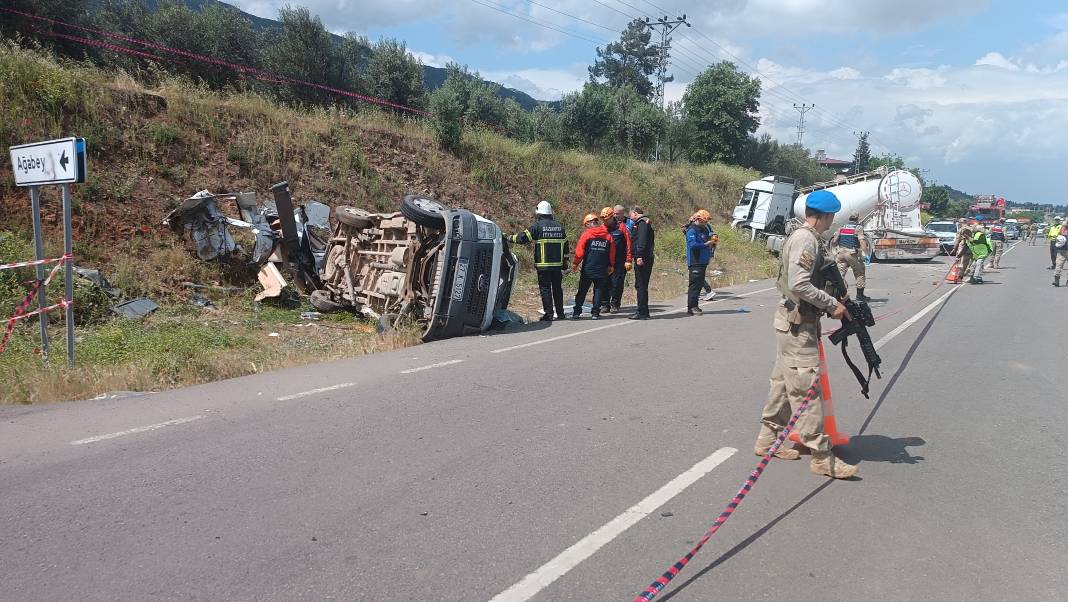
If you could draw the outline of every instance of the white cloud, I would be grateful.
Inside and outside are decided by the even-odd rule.
[[[524,92],[538,100],[559,100],[565,94],[582,88],[585,81],[584,70],[575,68],[569,70],[559,69],[527,69],[514,72],[490,71],[480,73],[484,78]]]
[[[988,66],[1015,71],[1019,70],[1020,66],[1012,62],[1008,59],[998,52],[989,52],[975,62],[975,66]]]
[[[421,64],[433,67],[443,68],[450,63],[454,62],[458,62],[450,56],[442,54],[435,54],[412,50],[410,50],[411,53]]]
[[[830,74],[833,78],[846,80],[853,79],[859,79],[861,76],[861,72],[851,67],[843,67],[831,71]]]

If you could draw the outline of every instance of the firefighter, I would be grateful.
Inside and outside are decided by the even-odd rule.
[[[613,274],[616,255],[612,237],[601,223],[597,214],[589,213],[583,217],[584,230],[577,243],[572,267],[572,271],[580,271],[580,277],[573,310],[572,319],[580,319],[587,292],[593,286],[593,300],[591,316],[595,320],[599,320],[605,286],[605,281]]]
[[[865,258],[869,255],[870,251],[864,231],[859,222],[859,214],[852,214],[849,218],[849,222],[841,227],[834,236],[832,240],[832,246],[838,246],[838,251],[836,256],[837,266],[843,278],[851,268],[856,279],[857,299],[861,301],[870,301],[864,292],[866,284]]]
[[[819,347],[821,318],[825,313],[836,319],[850,318],[844,303],[822,290],[820,267],[830,259],[825,257],[821,237],[832,225],[835,213],[842,207],[838,198],[829,190],[817,190],[806,197],[805,224],[791,233],[782,247],[777,285],[782,297],[773,322],[776,340],[777,355],[770,381],[769,395],[762,413],[761,427],[754,448],[756,454],[762,456],[766,454],[811,389],[815,391],[806,411],[799,416],[794,428],[802,444],[812,451],[810,469],[813,473],[840,479],[849,479],[857,473],[857,467],[837,459],[831,451],[832,442],[823,429],[823,407],[818,380],[820,376]],[[780,447],[775,454],[780,459],[795,460],[801,456],[798,450]]]
[[[699,306],[699,295],[706,281],[705,277],[709,263],[712,258],[718,239],[709,225],[710,215],[707,210],[700,209],[692,216],[685,233],[687,254],[688,276],[687,315],[702,315],[703,313]]]
[[[992,226],[989,240],[993,249],[990,268],[991,271],[998,271],[1000,267],[1000,260],[1006,244],[1005,229],[1005,221],[1002,217]]]
[[[1050,269],[1055,269],[1057,250],[1055,243],[1058,236],[1062,235],[1063,226],[1061,217],[1054,217],[1054,224],[1047,229],[1046,237],[1049,242],[1051,265]]]
[[[632,268],[631,243],[629,231],[624,222],[619,220],[619,212],[611,207],[604,207],[601,211],[601,219],[605,227],[612,238],[615,251],[615,260],[613,264],[613,271],[607,282],[606,289],[602,295],[602,310],[612,314],[617,313],[620,307],[624,290],[626,274]]]
[[[529,228],[518,234],[513,235],[509,238],[513,244],[534,244],[534,261],[538,276],[538,282],[544,314],[540,321],[553,321],[554,311],[556,319],[565,319],[562,284],[562,272],[567,264],[568,246],[564,226],[554,219],[552,206],[549,202],[543,201],[537,204],[535,223]]]

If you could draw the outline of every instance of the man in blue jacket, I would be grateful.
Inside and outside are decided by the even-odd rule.
[[[686,231],[687,259],[689,276],[688,281],[687,310],[688,315],[699,315],[703,313],[699,306],[699,296],[705,281],[706,271],[713,254],[713,250],[716,242],[713,232],[709,226],[710,216],[708,211],[701,209],[694,214]]]

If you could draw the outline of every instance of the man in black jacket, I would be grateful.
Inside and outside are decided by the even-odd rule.
[[[554,219],[551,205],[545,200],[538,204],[536,211],[536,223],[521,233],[509,237],[513,244],[534,244],[534,257],[544,314],[540,321],[553,321],[554,305],[557,319],[565,319],[562,286],[562,270],[567,265],[568,255],[568,246],[563,225]]]
[[[650,318],[648,300],[648,287],[653,267],[654,255],[655,233],[648,218],[640,207],[632,207],[631,218],[633,223],[631,235],[632,247],[632,255],[634,262],[636,297],[637,295],[637,310],[629,319],[645,320]]]

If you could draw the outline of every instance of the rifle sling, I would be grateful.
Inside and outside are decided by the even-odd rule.
[[[841,345],[843,356],[847,364],[852,371],[861,386],[862,395],[868,400],[869,386],[872,370],[871,366],[869,366],[869,372],[866,379],[860,370],[851,359],[847,351],[848,340],[848,336],[841,340]]]

